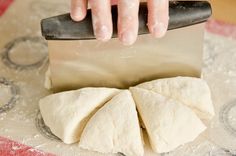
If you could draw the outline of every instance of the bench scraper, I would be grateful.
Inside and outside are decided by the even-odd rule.
[[[117,38],[117,6],[112,6],[113,24],[113,37],[110,41],[103,43],[96,40],[93,33],[91,14],[90,9],[85,19],[80,22],[73,22],[69,14],[62,15],[41,20],[42,35],[48,40],[49,50],[49,57],[50,63],[49,68],[50,74],[47,80],[51,82],[51,86],[54,91],[58,91],[72,89],[77,89],[83,87],[106,87],[127,88],[142,82],[164,77],[183,76],[201,77],[204,27],[204,22],[210,17],[212,12],[210,4],[206,1],[170,1],[169,10],[170,19],[167,33],[165,37],[160,39],[154,39],[149,33],[147,26],[147,16],[148,12],[146,3],[141,3],[139,11],[139,36],[135,44],[131,46],[125,46],[121,44]]]

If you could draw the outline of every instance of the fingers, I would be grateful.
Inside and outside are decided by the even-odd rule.
[[[107,41],[111,38],[112,34],[112,22],[111,9],[111,5],[110,0],[90,0],[90,2],[92,13],[93,26],[95,35],[97,39],[98,40],[103,41]]]
[[[129,45],[133,44],[136,40],[138,32],[138,16],[139,4],[139,0],[119,0],[118,3],[118,34],[119,38],[125,45]]]
[[[159,38],[164,36],[166,32],[168,27],[169,15],[169,1],[167,0],[148,0],[148,27],[151,34],[155,37]]]
[[[136,41],[138,32],[138,20],[139,0],[90,0],[90,3],[92,12],[93,26],[95,35],[97,39],[103,41],[107,41],[111,38],[112,34],[112,25],[111,8],[111,4],[115,4],[118,2],[118,36],[121,41],[126,45],[131,45]],[[159,38],[164,36],[166,32],[168,27],[169,15],[169,0],[148,0],[148,27],[151,34],[155,37]],[[86,15],[87,9],[87,4],[88,0],[71,0],[71,18],[76,21],[80,21],[84,19]]]
[[[86,15],[87,11],[87,0],[71,0],[71,14],[70,14],[72,19],[75,21],[80,21],[84,19]]]
[[[116,5],[118,0],[111,0],[111,4],[114,5]]]

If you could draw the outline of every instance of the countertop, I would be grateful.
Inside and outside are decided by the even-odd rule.
[[[39,23],[40,19],[51,16],[68,12],[70,3],[66,0],[24,0],[24,4],[22,1],[14,1],[10,7],[0,18],[0,120],[0,155],[55,155],[68,155],[73,156],[78,155],[83,156],[87,155],[87,151],[80,151],[76,145],[69,146],[64,144],[50,133],[48,129],[44,124],[38,109],[38,100],[46,95],[51,94],[43,86],[45,73],[48,65],[47,48],[47,44],[40,34],[40,28]],[[207,131],[205,132],[193,142],[180,147],[174,151],[162,155],[184,155],[188,156],[207,155],[212,155],[227,156],[236,155],[236,60],[236,26],[231,18],[224,19],[217,13],[213,13],[217,20],[213,19],[209,20],[205,28],[204,51],[204,62],[202,78],[206,80],[211,88],[213,101],[216,113],[216,115],[208,127]],[[213,7],[217,9],[217,5],[223,6],[219,0],[213,0]],[[235,0],[226,0],[232,2]],[[150,156],[154,154],[146,154]]]

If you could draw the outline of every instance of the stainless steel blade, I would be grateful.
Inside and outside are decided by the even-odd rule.
[[[50,77],[53,89],[57,91],[62,90],[75,89],[83,87],[106,87],[127,88],[142,82],[164,77],[181,76],[189,76],[200,77],[201,73],[202,61],[203,45],[204,23],[169,31],[165,37],[161,39],[154,39],[149,35],[143,35],[139,36],[137,42],[132,46],[123,46],[116,38],[106,43],[102,43],[95,40],[63,41],[57,40],[49,40],[49,47],[50,69],[51,73]]]

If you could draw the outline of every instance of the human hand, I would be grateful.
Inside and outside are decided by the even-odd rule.
[[[86,15],[88,5],[88,1],[91,7],[94,32],[97,40],[103,41],[107,41],[111,38],[113,30],[112,21],[111,9],[111,5],[116,4],[118,5],[118,36],[120,40],[126,45],[131,45],[136,41],[138,32],[138,13],[140,0],[71,0],[71,16],[74,21],[80,21],[84,19]],[[154,37],[159,38],[164,36],[167,30],[169,18],[169,0],[147,0],[148,8],[148,27],[150,32]]]

